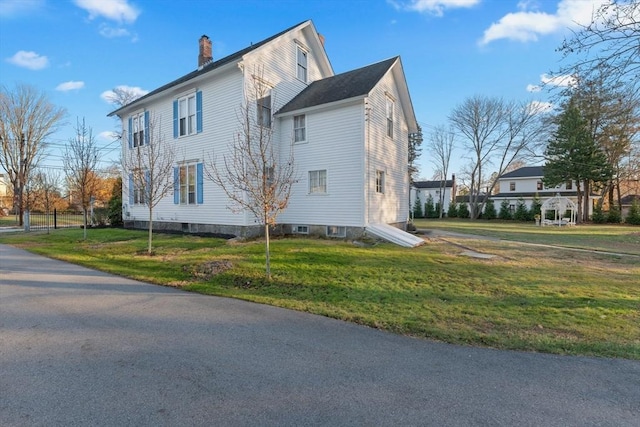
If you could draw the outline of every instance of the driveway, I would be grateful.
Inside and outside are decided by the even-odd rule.
[[[637,426],[640,419],[640,363],[635,361],[569,357],[456,346],[405,337],[318,316],[230,299],[199,295],[134,281],[41,257],[0,244],[0,424],[4,426],[295,426],[316,425],[339,426],[481,425],[528,426]]]

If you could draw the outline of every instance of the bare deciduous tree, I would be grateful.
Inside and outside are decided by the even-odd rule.
[[[440,180],[439,195],[439,218],[443,218],[444,206],[444,192],[446,184],[446,180],[448,175],[450,161],[454,146],[455,135],[452,130],[447,130],[444,126],[440,125],[433,129],[429,136],[429,147],[432,157],[432,162],[436,168],[441,172]]]
[[[569,38],[564,41],[558,50],[563,54],[565,59],[570,56],[577,56],[574,62],[560,71],[559,74],[576,73],[580,75],[589,74],[591,70],[606,67],[611,78],[620,81],[627,81],[639,89],[638,84],[640,80],[640,40],[640,0],[614,0],[604,4],[594,11],[591,21],[588,25],[584,25]]]
[[[264,228],[265,239],[266,273],[267,279],[271,279],[270,258],[270,227],[275,225],[279,214],[287,207],[296,173],[294,164],[292,143],[289,147],[289,155],[281,156],[273,142],[273,122],[270,117],[264,117],[260,109],[256,110],[256,103],[268,96],[268,90],[260,76],[253,76],[253,83],[246,89],[247,96],[243,105],[238,108],[237,117],[240,127],[228,149],[228,154],[224,155],[220,162],[213,156],[206,165],[206,177],[222,188],[232,203],[229,208],[235,212],[250,211]]]
[[[523,104],[480,96],[475,96],[467,99],[453,110],[449,117],[451,123],[464,137],[463,146],[470,155],[471,165],[469,174],[470,190],[469,210],[472,219],[477,219],[482,212],[488,196],[496,185],[498,177],[502,175],[513,162],[531,155],[532,147],[539,145],[544,127],[540,119],[541,111],[532,104]],[[487,168],[494,165],[496,172],[493,179],[486,179]]]
[[[124,137],[130,142],[128,148],[124,147],[124,153],[122,157],[123,169],[128,176],[124,176],[123,183],[129,194],[133,194],[134,203],[146,205],[148,210],[148,246],[147,251],[149,255],[153,255],[153,212],[158,203],[173,190],[173,168],[175,163],[176,155],[172,146],[166,143],[165,138],[161,131],[160,118],[153,114],[144,114],[145,123],[140,123],[136,131],[130,132]]]
[[[84,229],[83,238],[87,239],[88,217],[88,213],[97,188],[96,174],[99,154],[97,145],[92,133],[92,129],[86,125],[83,117],[82,121],[78,120],[75,130],[75,137],[70,139],[63,156],[63,164],[70,194],[74,194],[80,199],[79,202],[83,210],[84,224]]]
[[[49,100],[45,93],[32,86],[21,84],[10,90],[3,85],[0,89],[0,166],[6,171],[14,192],[14,209],[18,212],[20,225],[23,225],[23,192],[30,179],[32,171],[37,167],[46,147],[46,138],[57,130],[65,114],[65,110],[54,105]]]

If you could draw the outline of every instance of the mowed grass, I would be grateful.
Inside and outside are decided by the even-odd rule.
[[[408,249],[384,243],[362,248],[349,242],[306,238],[280,238],[272,241],[272,282],[264,281],[264,242],[259,240],[242,243],[231,243],[221,239],[190,236],[154,234],[155,256],[144,255],[147,234],[141,231],[110,229],[89,230],[89,240],[82,241],[82,230],[56,230],[50,234],[14,233],[0,235],[0,242],[15,245],[45,255],[145,281],[201,293],[236,298],[323,315],[407,335],[459,344],[478,345],[506,349],[640,359],[640,258],[607,255],[519,245],[515,243],[466,239],[430,240],[423,247]],[[492,259],[478,259],[460,256],[465,247],[497,256]]]
[[[534,222],[527,222],[488,220],[448,219],[444,220],[430,219],[418,219],[413,222],[419,230],[440,230],[491,237],[508,240],[540,244],[546,244],[601,251],[640,255],[640,227],[617,224],[607,224],[601,225],[587,224],[567,227],[549,226],[536,226]]]

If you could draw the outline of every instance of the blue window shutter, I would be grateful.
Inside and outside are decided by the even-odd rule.
[[[203,163],[197,163],[196,168],[196,184],[197,200],[197,204],[203,204]]]
[[[179,167],[174,167],[174,204],[179,204],[180,196],[179,191],[180,189],[179,184],[180,186],[179,179]]]
[[[174,139],[178,138],[178,100],[174,100],[173,103],[173,135]]]
[[[144,192],[145,198],[144,202],[148,204],[150,203],[151,187],[151,178],[149,170],[145,171],[145,187]]]
[[[147,145],[149,144],[149,137],[150,139],[149,132],[149,111],[145,111],[144,114],[144,120],[145,124],[144,133],[144,144]]]
[[[201,133],[203,130],[203,125],[202,120],[203,122],[202,105],[202,91],[197,91],[196,94],[196,127],[197,133]]]
[[[134,185],[133,174],[130,174],[129,177],[129,204],[131,207],[134,203]]]
[[[132,136],[133,128],[132,117],[129,117],[128,122],[128,144],[130,149],[133,148],[132,141]]]

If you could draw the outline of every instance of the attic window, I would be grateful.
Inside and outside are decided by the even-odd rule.
[[[308,55],[307,51],[300,46],[296,44],[297,58],[297,78],[302,81],[306,83],[307,81],[308,59]]]
[[[271,126],[271,94],[269,93],[264,97],[257,100],[257,121],[259,125],[263,127],[270,128]]]

